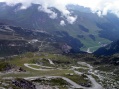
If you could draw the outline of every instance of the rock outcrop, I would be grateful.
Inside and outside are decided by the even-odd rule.
[[[18,79],[13,80],[12,83],[16,86],[22,89],[36,89],[35,85],[31,82],[24,79],[16,78]]]

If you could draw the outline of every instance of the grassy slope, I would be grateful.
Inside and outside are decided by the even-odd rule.
[[[11,20],[9,21],[13,21],[14,22],[10,24],[12,24],[20,26],[26,28],[32,29],[36,29],[45,30],[49,32],[54,33],[54,31],[64,31],[68,33],[69,33],[69,35],[80,40],[84,45],[81,50],[87,50],[88,47],[98,46],[99,45],[98,42],[107,43],[109,42],[109,40],[99,37],[99,31],[103,29],[101,29],[95,24],[98,23],[102,23],[107,22],[109,21],[105,18],[100,18],[96,15],[95,14],[87,13],[76,11],[73,12],[78,16],[78,17],[76,22],[72,25],[71,25],[66,22],[66,26],[60,26],[59,21],[60,23],[61,17],[58,17],[58,18],[54,20],[50,19],[46,13],[42,12],[38,12],[36,8],[38,7],[34,5],[34,6],[27,8],[29,9],[19,11],[14,14],[13,9],[8,7],[7,8],[5,11],[1,11],[1,12],[5,12],[4,13],[0,15],[1,18]],[[85,28],[89,29],[89,32],[85,32],[80,29],[78,25],[79,25],[79,24],[84,26]],[[95,41],[90,38],[89,35],[92,34],[94,35],[96,40]],[[84,36],[84,38],[79,38],[76,36],[80,34]],[[7,15],[9,10],[10,14],[9,12],[10,17]],[[65,18],[64,21],[66,21]],[[94,51],[96,49],[95,47]],[[60,14],[59,11],[58,13]]]
[[[40,58],[53,58],[57,56],[50,54],[48,54],[48,56],[43,55],[39,56],[38,55],[36,56],[33,55],[33,53],[27,53],[27,54],[20,56],[22,57],[19,56],[14,58],[10,60],[9,61],[10,64],[13,64],[23,68],[28,71],[28,75],[27,73],[23,74],[25,73],[21,74],[17,73],[19,74],[11,74],[3,75],[3,77],[7,76],[8,78],[9,76],[13,77],[11,76],[16,77],[23,77],[34,76],[38,76],[53,75],[57,75],[55,76],[61,75],[67,73],[73,73],[73,71],[68,69],[59,70],[55,69],[57,70],[43,71],[36,71],[28,68],[24,66],[24,63],[35,63],[33,62]],[[64,61],[65,58],[61,57],[63,60],[60,61]],[[66,60],[69,59],[68,57]]]

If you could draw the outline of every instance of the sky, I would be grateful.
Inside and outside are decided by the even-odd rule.
[[[67,21],[69,24],[73,24],[76,21],[77,17],[78,16],[72,16],[71,12],[67,10],[66,6],[69,4],[79,5],[82,6],[87,7],[91,9],[92,13],[97,13],[100,17],[104,15],[107,15],[108,12],[112,13],[118,16],[119,18],[119,0],[0,0],[0,2],[5,2],[9,5],[14,5],[18,3],[22,3],[24,5],[20,8],[23,9],[25,9],[31,5],[32,3],[37,4],[41,4],[42,6],[38,8],[40,10],[38,11],[43,11],[47,13],[48,13],[50,18],[55,19],[57,18],[57,13],[52,11],[52,10],[49,9],[49,7],[54,7],[60,11],[61,13],[62,11],[62,17],[65,17]],[[63,20],[59,23],[62,25],[65,25],[65,22]]]

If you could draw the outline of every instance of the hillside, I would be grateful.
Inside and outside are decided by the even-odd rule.
[[[96,51],[95,50],[94,54],[99,55],[109,55],[118,54],[119,52],[119,40],[114,42],[113,42],[110,44],[104,47],[100,48]]]
[[[96,0],[98,1],[92,0],[62,0],[28,0],[30,1],[24,0],[0,0],[0,89],[119,89],[119,16],[119,10],[118,0],[113,1],[111,0]]]
[[[119,64],[118,60],[119,58],[118,56],[112,57],[97,57],[91,54],[72,54],[68,55],[56,54],[51,54],[43,52],[44,53],[38,52],[36,53],[27,53],[13,57],[6,58],[0,61],[0,86],[3,88],[8,88],[12,87],[14,89],[27,89],[25,88],[32,89],[39,89],[39,86],[41,89],[47,87],[53,89],[58,89],[56,88],[63,89],[70,89],[68,88],[75,89],[81,89],[79,88],[86,89],[106,89],[111,88],[111,89],[115,88],[118,89],[119,85],[118,81],[119,79],[119,74],[118,76],[119,70]],[[34,88],[29,88],[31,87],[36,87]]]
[[[76,40],[79,41],[84,45],[79,47],[81,48],[80,49],[85,51],[90,47],[92,47],[97,46],[90,51],[94,51],[98,48],[103,44],[107,44],[111,42],[109,41],[113,41],[119,39],[119,34],[118,36],[119,30],[119,25],[118,24],[119,20],[116,16],[112,14],[108,14],[107,16],[99,17],[97,14],[91,13],[90,9],[79,6],[69,5],[71,6],[67,7],[69,10],[73,12],[73,14],[77,16],[77,20],[73,24],[69,24],[66,20],[65,18],[61,17],[61,12],[54,8],[51,8],[51,11],[52,10],[58,14],[57,18],[55,19],[53,19],[49,18],[48,14],[42,11],[38,11],[38,9],[39,5],[33,4],[29,8],[25,9],[19,10],[19,8],[21,5],[22,4],[18,4],[14,6],[8,6],[2,3],[1,6],[0,13],[0,22],[3,22],[12,25],[20,27],[25,28],[32,30],[42,30],[50,33],[51,34],[56,35],[57,32],[64,32],[74,39],[78,39]],[[61,20],[65,21],[65,25],[63,26],[59,25]]]
[[[20,27],[12,26],[5,24],[1,23],[0,26],[0,54],[1,56],[10,55],[14,55],[23,53],[28,52],[35,52],[35,51],[55,53],[61,53],[65,52],[63,53],[76,52],[80,52],[80,48],[82,47],[82,43],[77,39],[70,36],[69,35],[68,33],[61,31],[59,31],[55,32],[55,35],[51,34],[48,32],[40,30],[31,30],[25,29]]]

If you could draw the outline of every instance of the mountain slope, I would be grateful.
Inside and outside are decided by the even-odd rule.
[[[19,27],[9,25],[1,23],[0,26],[0,52],[1,56],[5,54],[6,55],[11,55],[20,54],[26,52],[32,52],[37,51],[46,52],[61,53],[66,52],[64,53],[73,52],[80,52],[80,49],[82,46],[81,42],[77,39],[72,37],[66,32],[61,31],[57,31],[56,30],[55,35],[51,34],[48,32],[40,30],[32,30],[26,29]]]
[[[104,43],[108,43],[110,39],[108,41],[108,38],[98,35],[103,33],[99,32],[103,29],[102,28],[98,26],[97,25],[97,24],[101,24],[109,22],[105,17],[103,18],[98,17],[96,14],[91,13],[89,9],[83,7],[77,6],[69,6],[68,9],[73,12],[74,15],[77,15],[77,21],[73,24],[69,24],[64,17],[61,17],[61,12],[54,8],[51,9],[58,14],[58,17],[55,19],[53,19],[49,18],[48,14],[42,11],[38,11],[38,9],[39,5],[33,4],[32,5],[32,6],[28,8],[23,10],[19,10],[19,8],[21,5],[22,4],[18,4],[14,6],[8,6],[4,4],[5,5],[0,5],[1,6],[0,13],[3,13],[1,14],[0,15],[0,21],[2,22],[9,23],[7,24],[18,26],[29,29],[38,29],[46,31],[55,35],[56,32],[58,31],[62,31],[68,33],[69,35],[70,36],[79,40],[85,46],[81,47],[84,49],[82,50],[87,50],[88,47],[96,46],[100,46],[99,42]],[[66,25],[65,26],[61,26],[60,23],[61,20],[64,20]],[[115,40],[114,38],[113,40]],[[78,10],[79,9],[81,10]]]
[[[103,44],[107,44],[111,42],[109,41],[113,41],[119,39],[119,35],[116,33],[119,33],[119,28],[118,24],[119,20],[116,16],[112,14],[108,14],[108,15],[103,17],[99,17],[97,14],[91,13],[90,9],[79,6],[69,5],[67,8],[75,15],[77,15],[77,19],[75,23],[74,21],[74,24],[69,24],[64,17],[61,17],[61,12],[54,8],[50,8],[59,15],[57,17],[56,19],[51,19],[48,14],[42,11],[38,11],[38,7],[41,5],[32,4],[32,6],[26,9],[20,10],[19,9],[21,5],[22,4],[18,4],[14,6],[8,6],[4,4],[1,4],[0,8],[0,22],[3,22],[8,24],[25,28],[32,30],[41,30],[49,32],[49,33],[54,35],[58,32],[64,32],[74,39],[76,39],[84,45],[79,47],[81,48],[80,49],[85,51],[90,47],[97,46],[91,51],[95,51],[98,48]],[[64,20],[66,25],[65,26],[61,26],[60,23],[61,20]]]
[[[100,48],[96,51],[95,50],[94,54],[99,55],[112,55],[118,53],[119,53],[119,40],[114,42],[113,42],[110,44],[104,47]]]

